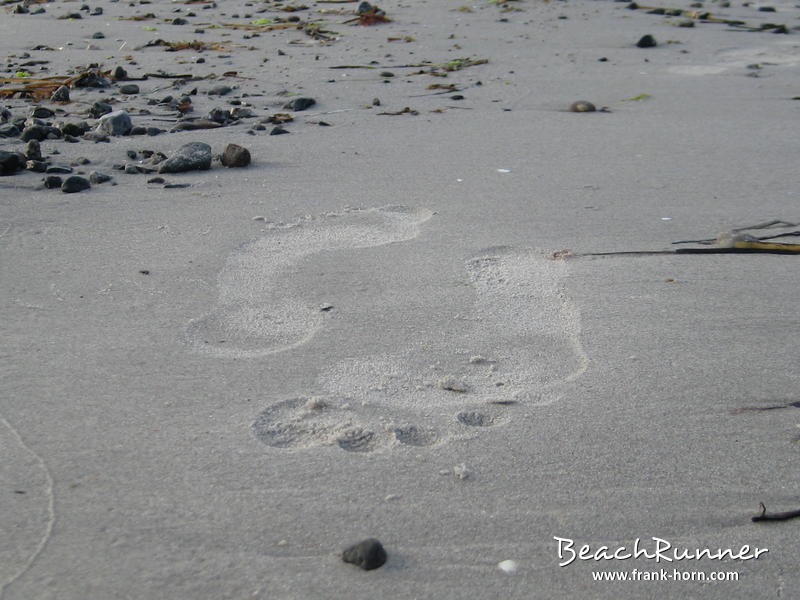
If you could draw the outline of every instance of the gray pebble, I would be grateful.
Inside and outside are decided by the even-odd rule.
[[[173,156],[162,162],[159,168],[159,173],[175,173],[196,170],[209,170],[213,157],[210,145],[200,142],[191,142],[179,148]]]
[[[72,175],[63,182],[61,189],[63,193],[76,193],[90,188],[91,186],[89,180],[83,177],[75,175]]]
[[[132,124],[129,114],[123,110],[118,110],[102,116],[99,120],[96,130],[97,133],[104,133],[113,136],[124,136],[129,134],[132,128]]]

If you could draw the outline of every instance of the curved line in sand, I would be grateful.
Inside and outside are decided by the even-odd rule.
[[[26,444],[19,433],[4,417],[0,416],[0,422],[9,430],[20,446],[36,460],[45,474],[46,482],[45,492],[47,499],[47,510],[48,518],[43,536],[37,544],[33,552],[17,572],[10,577],[7,581],[0,583],[0,599],[3,597],[7,588],[26,573],[30,569],[41,554],[51,537],[56,519],[54,493],[54,480],[44,460]]]
[[[306,334],[300,339],[290,344],[257,350],[220,349],[217,345],[207,348],[197,343],[193,344],[197,351],[206,354],[212,354],[218,357],[227,358],[258,358],[275,354],[291,350],[304,345],[311,341],[322,328],[321,322],[315,327],[310,328]]]

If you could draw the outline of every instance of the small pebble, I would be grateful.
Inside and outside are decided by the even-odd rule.
[[[63,182],[61,177],[54,175],[48,175],[44,180],[44,184],[45,188],[50,189],[56,189],[61,188]]]
[[[249,151],[244,147],[234,144],[228,144],[225,149],[222,155],[221,160],[222,165],[230,168],[245,167],[249,165],[251,161],[251,156]]]
[[[640,38],[636,45],[637,47],[642,48],[647,48],[656,47],[657,43],[655,39],[652,35],[648,34]]]
[[[316,101],[312,98],[305,97],[301,97],[293,100],[284,105],[282,108],[292,110],[296,112],[303,111],[307,109],[316,104]]]
[[[98,184],[104,183],[109,181],[113,178],[106,174],[96,171],[91,171],[89,174],[89,179],[91,183]]]
[[[72,175],[64,181],[61,187],[61,191],[64,193],[76,193],[90,188],[91,186],[89,180],[83,177],[75,175]]]
[[[587,112],[595,112],[596,108],[594,104],[590,102],[582,100],[580,100],[571,104],[569,108],[570,112],[580,112],[578,113]]]
[[[353,564],[365,570],[372,570],[381,567],[387,561],[387,554],[380,541],[374,538],[368,538],[344,550],[342,556],[342,560],[347,563]]]
[[[70,174],[73,172],[73,168],[69,166],[65,165],[52,165],[46,168],[46,172],[50,174]]]

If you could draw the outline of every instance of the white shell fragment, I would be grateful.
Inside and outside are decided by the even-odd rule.
[[[497,567],[504,572],[508,574],[514,574],[518,569],[518,563],[513,560],[505,560],[498,563]]]

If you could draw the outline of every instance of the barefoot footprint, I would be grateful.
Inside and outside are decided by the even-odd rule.
[[[430,211],[390,206],[365,210],[351,209],[317,218],[309,218],[290,225],[274,227],[266,236],[245,245],[229,258],[218,278],[219,290],[216,305],[210,313],[190,323],[185,333],[185,340],[194,350],[222,357],[257,357],[284,351],[307,343],[321,327],[324,314],[316,307],[306,305],[302,299],[292,295],[290,272],[299,262],[310,255],[339,249],[375,247],[411,239],[419,235],[419,225],[433,216]]]
[[[542,252],[501,247],[488,249],[466,262],[466,270],[476,294],[474,309],[463,330],[433,331],[413,346],[397,354],[352,358],[338,362],[320,374],[317,389],[326,390],[322,398],[303,398],[277,404],[262,412],[253,426],[254,435],[269,446],[287,448],[329,445],[358,453],[394,446],[434,446],[455,438],[473,437],[481,430],[506,423],[509,404],[542,405],[556,401],[558,388],[583,375],[589,363],[580,341],[580,316],[562,285],[567,273],[566,262],[546,260]],[[309,411],[308,405],[323,406],[319,411]]]

